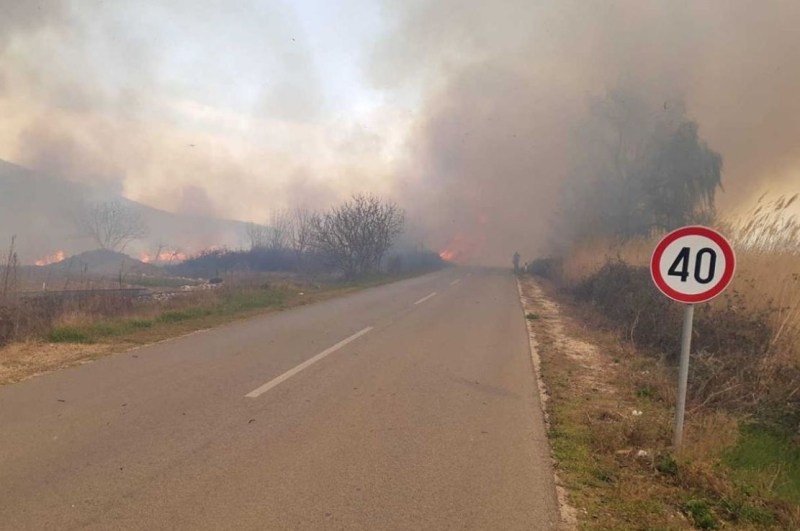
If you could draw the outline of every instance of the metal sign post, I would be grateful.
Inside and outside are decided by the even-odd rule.
[[[694,311],[694,304],[686,304],[684,311],[679,372],[679,381],[676,411],[675,427],[674,431],[673,444],[676,448],[680,448],[682,444],[683,429],[685,412],[690,354],[692,330]]]
[[[678,229],[666,235],[657,245],[651,259],[651,276],[658,289],[669,298],[685,304],[682,333],[674,436],[673,443],[676,449],[680,449],[682,443],[686,403],[694,310],[696,304],[708,301],[720,294],[731,282],[735,269],[735,256],[729,243],[721,234],[707,227],[690,226]]]

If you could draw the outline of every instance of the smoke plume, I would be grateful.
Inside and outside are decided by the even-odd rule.
[[[308,44],[309,38],[294,12],[278,2],[203,0],[144,1],[132,3],[85,0],[0,0],[0,158],[49,174],[92,185],[169,211],[264,221],[273,210],[293,206],[299,196],[307,206],[324,207],[368,186],[382,192],[387,186],[375,180],[388,173],[384,152],[362,138],[376,135],[370,142],[385,143],[374,116],[343,117],[335,115]]]
[[[103,188],[162,209],[264,222],[272,211],[285,207],[325,207],[356,191],[392,195],[408,210],[409,235],[460,260],[506,264],[516,249],[526,258],[550,250],[570,187],[582,186],[573,176],[591,167],[595,138],[587,134],[595,103],[616,92],[635,95],[647,117],[638,131],[645,136],[662,115],[679,111],[698,123],[700,137],[724,157],[723,193],[717,196],[721,212],[733,212],[766,189],[781,194],[800,185],[800,67],[800,3],[723,0],[704,2],[649,1],[517,0],[490,2],[475,0],[385,0],[377,14],[366,11],[371,3],[352,0],[336,4],[353,12],[352,23],[373,24],[374,41],[364,44],[363,74],[380,97],[361,113],[342,113],[323,71],[310,45],[313,37],[293,9],[279,2],[203,0],[104,2],[93,0],[0,0],[0,158]],[[319,17],[328,4],[302,4]]]
[[[595,102],[618,90],[635,96],[651,115],[639,132],[646,135],[661,114],[685,106],[687,115],[699,124],[701,138],[724,157],[723,193],[717,197],[722,212],[731,212],[765,189],[777,192],[800,186],[800,152],[795,148],[800,132],[800,67],[800,40],[796,29],[800,19],[800,3],[778,2],[756,5],[749,1],[691,2],[654,1],[644,2],[526,1],[489,2],[451,0],[438,2],[390,1],[385,5],[395,27],[373,55],[370,72],[375,85],[416,95],[422,107],[409,140],[407,159],[398,172],[415,217],[431,228],[430,243],[466,259],[506,264],[516,248],[526,257],[548,251],[559,217],[564,217],[562,196],[578,161],[585,165],[592,142],[601,143],[603,138],[586,138],[585,129]]]

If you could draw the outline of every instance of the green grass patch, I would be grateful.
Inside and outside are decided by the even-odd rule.
[[[232,293],[226,296],[219,311],[224,314],[237,313],[242,311],[271,308],[280,308],[285,306],[286,296],[284,292],[271,289],[259,289]]]
[[[653,387],[649,385],[644,385],[636,388],[636,397],[644,399],[654,399],[657,393]]]
[[[662,474],[668,476],[677,476],[679,471],[678,463],[677,462],[672,455],[667,453],[656,457],[654,464],[657,471]]]
[[[800,504],[800,447],[786,434],[762,426],[750,425],[742,428],[736,445],[724,456],[723,461],[731,470],[734,478],[744,489],[762,497],[772,498],[792,504]]]
[[[725,499],[720,502],[719,506],[729,520],[736,523],[744,523],[755,524],[759,526],[771,526],[777,523],[775,514],[767,508],[754,505],[743,498]]]
[[[93,339],[83,330],[77,327],[65,326],[59,326],[52,329],[47,336],[47,340],[52,343],[92,343]]]
[[[707,501],[699,499],[693,499],[686,502],[683,507],[684,511],[689,517],[697,528],[701,529],[712,530],[718,529],[720,525],[712,510],[711,506]]]
[[[145,330],[201,320],[213,317],[224,319],[238,315],[265,309],[286,307],[286,294],[282,291],[271,289],[253,289],[251,290],[225,292],[213,305],[192,307],[166,311],[152,319],[140,318],[125,318],[100,320],[89,324],[55,327],[48,335],[48,341],[56,343],[93,343],[103,339],[122,337]]]
[[[122,319],[118,320],[112,320],[100,321],[86,325],[74,326],[59,326],[51,330],[47,337],[48,341],[55,343],[94,343],[101,339],[111,337],[115,337],[141,330],[152,328],[156,322],[149,319]]]
[[[131,328],[139,330],[152,328],[154,324],[154,320],[144,319],[135,319],[130,321]]]
[[[175,310],[164,312],[156,318],[156,321],[160,323],[177,323],[200,318],[213,314],[213,310],[206,308],[198,308],[189,308],[181,310]]]

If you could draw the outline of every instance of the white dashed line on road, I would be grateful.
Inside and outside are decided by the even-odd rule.
[[[374,327],[368,327],[350,336],[286,372],[245,395],[248,398],[255,398],[275,387],[313,364],[345,346],[351,342],[371,331]]]
[[[414,303],[414,305],[418,305],[430,299],[436,295],[437,294],[436,292],[432,292],[432,293],[420,299]]]

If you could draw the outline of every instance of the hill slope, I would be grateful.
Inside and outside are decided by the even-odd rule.
[[[144,241],[135,242],[125,251],[136,256],[143,252],[153,253],[159,244],[163,244],[171,250],[180,249],[186,252],[193,252],[211,246],[226,246],[237,247],[243,243],[244,222],[172,213],[152,208],[142,204],[94,189],[88,186],[49,176],[0,160],[0,249],[6,248],[13,234],[17,236],[17,250],[22,263],[31,263],[42,257],[61,250],[68,256],[92,249],[94,245],[90,240],[80,234],[72,220],[84,202],[115,199],[122,201],[140,211],[150,229],[150,236]]]

